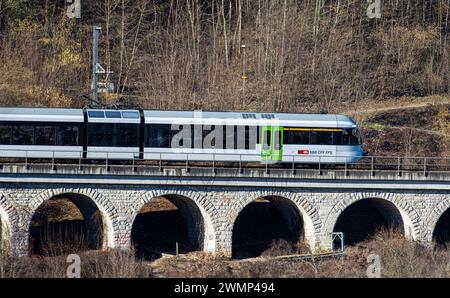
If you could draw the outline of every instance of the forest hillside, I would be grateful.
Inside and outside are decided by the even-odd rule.
[[[449,24],[450,0],[382,0],[381,18],[369,18],[367,14],[368,1],[332,0],[104,0],[81,0],[81,19],[67,17],[67,3],[63,0],[0,0],[0,106],[82,106],[87,104],[91,85],[91,65],[92,25],[98,25],[103,28],[100,40],[100,58],[103,66],[114,73],[105,79],[115,84],[115,94],[102,94],[103,103],[119,102],[150,108],[162,108],[224,110],[304,111],[337,110],[363,102],[385,100],[393,101],[401,97],[421,97],[433,95],[448,95],[450,83],[450,53]]]

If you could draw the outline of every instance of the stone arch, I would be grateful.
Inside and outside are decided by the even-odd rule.
[[[54,189],[49,189],[44,191],[32,198],[28,206],[30,211],[27,218],[27,227],[30,227],[34,215],[39,207],[47,201],[55,197],[66,195],[73,195],[88,199],[99,211],[103,222],[103,242],[101,246],[102,249],[115,247],[114,238],[114,221],[115,219],[113,215],[117,213],[116,208],[107,202],[109,201],[98,192],[93,189],[87,188],[56,188]]]
[[[433,240],[433,236],[435,229],[437,226],[439,220],[450,208],[450,197],[447,197],[447,198],[441,201],[434,206],[431,210],[425,221],[425,231],[424,240],[427,242],[432,242]]]
[[[330,236],[334,229],[340,215],[349,207],[355,203],[367,199],[377,199],[382,201],[393,203],[391,204],[386,204],[388,209],[392,205],[399,214],[404,228],[404,234],[406,238],[414,240],[421,239],[422,235],[421,227],[422,225],[422,221],[417,212],[406,200],[404,195],[392,193],[379,192],[373,193],[359,192],[350,194],[342,193],[341,196],[347,196],[335,204],[329,212],[325,222],[324,236],[327,237],[328,244],[331,248],[331,240]]]
[[[152,190],[145,193],[130,206],[129,210],[132,226],[135,221],[137,216],[142,208],[157,198],[162,197],[168,198],[180,211],[187,224],[189,239],[194,243],[198,243],[202,251],[215,252],[217,244],[215,229],[210,211],[214,209],[212,202],[207,200],[204,195],[197,192],[188,190],[166,189],[159,190]],[[197,224],[199,220],[201,220],[201,225]],[[174,199],[174,197],[178,197],[181,199]]]
[[[226,217],[230,222],[231,232],[230,230],[231,235],[235,223],[238,216],[243,209],[250,204],[260,198],[275,197],[283,198],[290,201],[294,204],[302,218],[304,227],[304,236],[305,240],[311,249],[314,250],[318,245],[318,239],[317,237],[320,233],[323,225],[317,209],[307,200],[308,194],[302,193],[285,192],[277,190],[268,189],[266,190],[261,190],[253,191],[241,195],[241,199],[236,201],[233,207],[229,209],[229,212]]]

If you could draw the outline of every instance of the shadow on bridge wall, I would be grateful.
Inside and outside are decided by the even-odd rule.
[[[299,244],[304,239],[304,226],[303,219],[300,212],[294,203],[288,199],[282,197],[270,196],[257,199],[249,204],[240,212],[235,221],[233,229],[232,240],[232,257],[238,259],[258,256],[268,249],[274,246],[278,240],[283,240],[292,244],[293,247]]]
[[[404,234],[404,223],[400,212],[393,203],[383,199],[377,198],[368,198],[357,201],[346,208],[339,216],[334,228],[334,232],[344,232],[345,245],[354,245],[369,239],[379,230],[394,230]]]
[[[148,259],[155,259],[161,257],[162,253],[175,254],[178,248],[178,253],[186,253],[194,251],[202,250],[204,245],[204,221],[200,210],[194,201],[186,197],[179,195],[165,195],[162,197],[154,198],[142,208],[136,217],[133,224],[131,236],[132,245],[134,245],[138,256]]]
[[[69,193],[55,196],[41,204],[34,213],[29,228],[29,248],[31,254],[51,256],[73,253],[82,251],[102,248],[104,240],[104,231],[103,220],[100,212],[96,205],[89,197],[79,194],[73,194]]]
[[[437,222],[437,223],[434,229],[433,235],[433,239],[439,247],[449,247],[450,237],[450,209],[447,209],[441,216]]]

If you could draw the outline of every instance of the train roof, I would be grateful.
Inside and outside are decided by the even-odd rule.
[[[42,108],[0,108],[0,121],[30,121],[53,122],[84,122],[83,110],[79,109],[64,109]]]
[[[265,113],[243,112],[213,112],[191,111],[148,110],[144,110],[145,119],[152,122],[169,123],[173,123],[175,119],[183,122],[200,121],[204,123],[212,122],[219,120],[226,121],[231,121],[237,125],[236,121],[242,121],[242,124],[254,123],[257,124],[265,124],[292,125],[318,127],[355,127],[356,123],[353,119],[345,115],[329,114],[313,114],[291,113]]]
[[[178,124],[191,123],[206,123],[217,124],[218,120],[221,124],[248,125],[268,125],[318,127],[356,127],[356,122],[348,116],[335,114],[316,114],[294,113],[276,113],[254,112],[217,112],[162,110],[143,110],[147,123],[174,123]],[[0,121],[31,121],[54,122],[84,122],[83,109],[33,108],[0,108]],[[139,110],[128,110],[88,109],[88,116],[91,122],[94,118],[105,118],[105,121],[117,119],[120,112],[121,121],[126,121],[137,122],[139,113]],[[95,114],[102,114],[101,117]],[[111,117],[107,116],[111,113]],[[100,119],[96,121],[104,121]]]

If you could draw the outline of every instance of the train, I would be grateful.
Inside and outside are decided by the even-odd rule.
[[[111,109],[5,108],[0,108],[0,157],[57,158],[61,159],[78,158],[88,159],[190,161],[252,162],[273,163],[324,163],[331,164],[354,163],[364,156],[361,134],[357,123],[351,118],[345,115],[323,114],[228,112],[181,111],[171,110]]]

